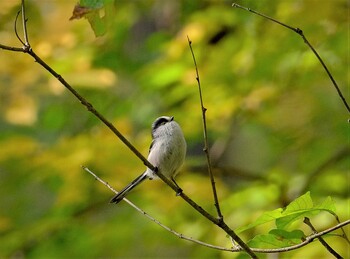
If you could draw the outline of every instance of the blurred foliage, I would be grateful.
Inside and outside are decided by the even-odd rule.
[[[313,232],[298,219],[288,230],[277,229],[273,222],[256,225],[263,214],[283,207],[309,191],[315,205],[332,198],[335,212],[341,220],[349,219],[349,177],[350,159],[348,114],[325,72],[298,35],[250,13],[231,7],[232,1],[219,0],[203,1],[144,0],[134,1],[93,1],[98,7],[98,38],[86,19],[69,21],[75,1],[27,1],[29,39],[36,53],[70,83],[119,129],[143,154],[147,155],[151,122],[160,115],[173,115],[183,128],[188,144],[188,153],[185,166],[177,181],[187,194],[211,212],[215,214],[203,151],[201,114],[194,67],[187,40],[190,36],[197,60],[205,103],[212,157],[219,195],[225,219],[233,229],[256,224],[240,234],[244,240],[260,245],[262,240],[276,236],[294,240]],[[0,257],[78,257],[169,257],[228,258],[245,256],[205,248],[176,238],[122,203],[117,206],[107,204],[112,193],[82,170],[80,165],[86,165],[118,190],[143,171],[143,165],[130,151],[51,76],[27,55],[0,50],[0,245]],[[349,41],[348,36],[349,4],[347,0],[321,1],[313,0],[283,1],[236,1],[302,30],[321,55],[349,102]],[[130,199],[168,226],[188,236],[221,246],[232,247],[230,239],[221,231],[195,212],[159,181],[149,181],[130,194]],[[1,1],[0,6],[0,44],[19,46],[13,31],[14,20],[21,1]],[[322,258],[331,256],[318,241],[305,247],[279,256],[282,258]],[[319,230],[335,225],[336,221],[327,211],[310,218],[314,226]],[[343,238],[331,236],[325,239],[338,253],[349,257],[349,247]]]

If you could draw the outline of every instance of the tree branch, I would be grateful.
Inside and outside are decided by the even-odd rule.
[[[250,248],[252,252],[259,253],[278,253],[290,251],[298,249],[305,246],[310,243],[319,238],[327,234],[345,226],[350,224],[350,220],[347,220],[325,230],[321,232],[315,233],[305,238],[305,240],[299,244],[288,247],[278,248],[274,249],[270,249]],[[244,249],[240,247],[227,248],[210,244],[191,238],[179,233],[164,225],[144,211],[128,200],[128,199],[124,198],[124,201],[134,208],[139,212],[144,215],[149,219],[159,225],[163,228],[179,237],[180,238],[192,242],[214,249],[231,252],[240,252]],[[104,181],[86,167],[82,166],[83,169],[108,188],[117,195],[118,192],[111,187],[108,183]]]
[[[190,205],[202,215],[215,224],[221,228],[237,242],[252,258],[257,258],[254,254],[244,242],[221,220],[217,219],[211,215],[200,206],[198,205],[184,193],[179,191],[177,186],[171,181],[163,175],[129,142],[115,126],[111,123],[101,114],[82,96],[60,75],[54,70],[37,55],[31,47],[28,39],[26,25],[26,18],[25,13],[24,0],[22,0],[22,17],[23,21],[24,41],[24,47],[20,50],[16,48],[11,48],[4,46],[6,50],[10,50],[19,51],[26,53],[33,57],[35,61],[43,67],[52,75],[66,87],[80,102],[84,106],[101,121],[124,143],[146,166],[153,171],[168,185],[186,201]]]
[[[252,248],[253,251],[259,253],[277,253],[290,251],[298,249],[305,246],[310,243],[314,241],[316,239],[324,235],[334,231],[347,225],[350,224],[350,219],[349,219],[325,230],[311,235],[307,237],[306,237],[305,241],[302,242],[296,245],[295,245],[288,247],[273,249],[262,249]]]
[[[187,35],[188,42],[192,56],[193,59],[196,72],[196,79],[198,87],[202,116],[203,125],[204,141],[204,146],[203,151],[205,152],[207,161],[208,170],[211,182],[212,190],[214,198],[214,204],[216,208],[218,216],[220,221],[223,221],[223,215],[222,215],[218,199],[217,194],[214,176],[212,170],[212,168],[210,156],[210,149],[208,143],[207,131],[206,120],[206,115],[205,115],[207,110],[204,106],[203,102],[201,86],[199,75],[198,68],[194,53],[192,47],[192,43],[188,36]]]
[[[304,42],[311,50],[317,58],[326,72],[328,76],[332,82],[338,94],[346,108],[349,113],[350,113],[350,107],[347,102],[336,82],[329,70],[320,56],[315,49],[309,42],[306,38],[303,32],[300,28],[295,28],[286,24],[283,23],[273,18],[258,12],[250,8],[244,7],[236,3],[233,3],[232,6],[238,8],[248,11],[256,15],[260,16],[278,24],[293,31],[299,35],[301,36],[304,41]]]
[[[192,43],[188,35],[187,37],[194,64],[196,72],[196,79],[198,87],[202,116],[203,125],[204,143],[204,147],[203,151],[205,152],[207,161],[208,169],[209,174],[211,182],[212,190],[214,198],[214,204],[216,208],[218,216],[218,220],[214,220],[210,217],[206,217],[221,228],[249,254],[252,258],[256,258],[256,255],[254,253],[232,229],[224,222],[220,207],[216,189],[216,186],[211,164],[210,155],[210,149],[208,143],[207,129],[206,122],[206,114],[205,116],[207,110],[204,106],[203,102],[201,86],[199,75],[198,68],[194,53],[192,47]],[[186,200],[185,197],[182,198]]]
[[[164,229],[170,232],[180,238],[207,247],[219,250],[228,251],[234,252],[233,251],[237,252],[241,251],[239,247],[234,249],[230,248],[226,248],[206,243],[199,240],[194,239],[190,237],[188,237],[182,234],[175,231],[169,227],[163,224],[159,221],[137,206],[129,200],[126,198],[122,199],[140,213],[146,217],[150,220],[157,224]],[[104,185],[117,195],[118,192],[106,182],[100,178],[88,168],[84,166],[82,166],[83,170],[84,170],[93,176],[93,177]]]
[[[337,258],[340,259],[344,258],[338,254],[335,250],[331,248],[329,244],[321,237],[318,237],[318,239],[323,246],[333,255]],[[305,217],[303,222],[310,227],[310,229],[314,232],[312,233],[317,233],[317,231],[312,224],[309,218],[307,217]]]
[[[201,89],[197,66],[191,45],[191,41],[188,39],[191,51],[195,64],[201,103],[202,112],[205,143],[204,151],[206,152],[208,161],[208,166],[213,188],[215,204],[219,217],[218,219],[214,217],[188,197],[185,193],[181,192],[180,195],[185,201],[202,215],[222,229],[237,242],[240,247],[236,247],[232,249],[221,248],[208,244],[206,246],[231,252],[245,251],[253,258],[257,258],[254,252],[261,253],[273,253],[293,250],[306,245],[315,239],[325,234],[335,230],[350,223],[350,220],[341,223],[331,228],[307,237],[305,241],[297,245],[285,248],[277,249],[254,249],[250,248],[237,236],[233,230],[229,228],[223,220],[218,201],[216,191],[214,178],[211,171],[208,142],[207,138],[205,114],[206,110],[203,105]],[[102,122],[151,170],[156,172],[157,175],[176,192],[178,192],[178,188],[167,178],[155,170],[156,169],[120,132],[116,127],[111,123],[101,114],[83,97],[60,75],[41,59],[32,49],[29,42],[27,28],[27,20],[25,10],[24,0],[22,0],[22,9],[21,7],[24,41],[19,37],[16,29],[14,30],[19,41],[23,44],[22,48],[12,47],[0,44],[0,48],[6,50],[26,53],[33,57],[35,61],[48,71],[51,74],[60,82],[79,100],[82,105],[86,107],[88,111],[92,113]],[[193,239],[186,237],[174,231],[181,238],[189,240],[204,245],[205,243],[198,241],[193,241]],[[306,40],[300,29],[290,28],[292,29],[301,31],[295,31],[299,34]],[[113,189],[106,182],[106,184],[111,190]],[[347,104],[344,98],[343,100],[347,106]],[[319,58],[322,65],[323,61]],[[342,96],[340,90],[339,91],[341,98]],[[318,58],[318,54],[314,52]],[[97,176],[93,174],[97,180]],[[141,209],[142,213],[146,215]],[[324,65],[327,72],[328,70]]]

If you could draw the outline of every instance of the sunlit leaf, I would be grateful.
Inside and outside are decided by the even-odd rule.
[[[252,223],[247,226],[236,229],[236,232],[239,233],[249,229],[275,220],[281,217],[282,215],[282,210],[283,209],[279,208],[278,209],[271,211],[266,212],[261,215],[256,221]]]
[[[284,210],[281,208],[263,213],[256,221],[246,226],[236,229],[237,233],[239,233],[252,228],[272,221],[276,221],[276,225],[278,229],[286,229],[289,225],[298,220],[302,218],[316,215],[322,211],[328,212],[335,215],[335,206],[331,198],[327,197],[325,201],[319,205],[314,206],[309,191],[307,193],[299,197],[290,203]]]
[[[285,229],[290,226],[293,222],[305,217],[310,217],[318,214],[322,211],[326,211],[334,215],[334,210],[335,208],[333,203],[330,197],[329,197],[321,204],[317,206],[314,206],[309,191],[307,193],[301,196],[289,204],[286,208],[282,213],[282,217],[278,218],[276,221],[276,226],[281,229]]]

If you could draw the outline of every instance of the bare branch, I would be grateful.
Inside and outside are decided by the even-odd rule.
[[[30,46],[30,42],[25,42],[26,45],[20,51],[28,54],[33,57],[35,61],[43,67],[59,81],[78,99],[83,106],[84,106],[109,128],[142,162],[150,169],[156,173],[159,177],[177,193],[190,205],[202,215],[215,224],[221,228],[229,235],[237,241],[237,243],[249,250],[245,243],[239,239],[237,235],[223,222],[217,219],[211,215],[200,206],[198,205],[184,193],[179,191],[177,186],[171,181],[163,175],[129,142],[115,126],[111,123],[100,113],[83,97],[61,76],[39,57]],[[24,6],[22,0],[22,16],[24,20],[26,19],[24,14]],[[4,46],[4,49],[19,51],[18,49],[14,49]],[[252,258],[256,258],[256,256],[250,251]],[[27,30],[24,27],[25,35]],[[22,26],[26,26],[25,21]],[[27,40],[28,38],[26,35],[25,37]]]
[[[340,259],[344,258],[338,254],[335,250],[331,248],[327,242],[321,237],[318,237],[319,240],[322,245],[333,255],[337,258]],[[307,217],[305,217],[303,222],[310,227],[310,229],[314,232],[312,233],[317,233],[317,231],[312,224],[309,218]]]
[[[298,249],[305,246],[310,243],[314,241],[316,239],[324,235],[334,231],[347,225],[350,224],[350,218],[349,220],[342,222],[332,227],[321,232],[316,233],[306,237],[305,241],[302,242],[296,245],[295,245],[288,247],[273,249],[262,249],[252,248],[252,251],[259,253],[277,253],[290,251]]]
[[[188,197],[185,193],[181,192],[179,195],[190,205],[202,215],[225,231],[239,245],[231,249],[223,248],[205,243],[182,235],[161,224],[162,227],[174,233],[180,238],[187,240],[216,249],[234,252],[243,251],[247,252],[252,258],[257,258],[254,252],[261,253],[273,253],[293,250],[306,245],[311,242],[316,238],[342,227],[350,223],[350,220],[341,223],[329,229],[310,236],[303,242],[295,246],[278,249],[252,249],[247,246],[223,220],[218,201],[216,191],[214,178],[211,171],[208,142],[207,138],[205,114],[206,110],[203,105],[200,82],[197,65],[195,59],[191,45],[191,41],[188,39],[191,51],[194,61],[196,69],[198,86],[200,91],[201,106],[202,110],[205,144],[204,150],[207,155],[209,172],[211,175],[211,179],[213,188],[215,203],[219,217],[219,219],[210,214]],[[102,122],[151,170],[156,172],[158,176],[174,190],[178,193],[178,188],[167,178],[160,173],[162,172],[157,172],[155,167],[121,134],[118,130],[83,97],[60,75],[41,59],[32,49],[28,40],[27,27],[27,20],[25,12],[24,0],[22,0],[22,10],[21,8],[24,38],[24,41],[18,36],[16,25],[19,14],[17,14],[15,26],[15,32],[18,39],[24,46],[21,48],[12,47],[0,44],[0,48],[7,50],[26,53],[33,57],[35,61],[43,67],[67,88],[80,102],[84,106]],[[93,175],[97,179],[104,184],[114,192],[117,192],[108,184],[101,180],[87,168],[82,167],[87,171]],[[157,221],[146,213],[135,206],[141,213],[145,215],[158,224]],[[131,203],[130,205],[134,207]]]
[[[349,113],[350,113],[350,107],[347,102],[336,82],[329,70],[320,56],[306,38],[303,32],[300,28],[295,28],[286,24],[283,23],[273,18],[258,12],[250,8],[245,7],[238,5],[240,4],[233,3],[232,6],[238,8],[245,10],[267,19],[280,25],[293,31],[299,35],[301,36],[304,41],[305,44],[310,48],[317,58],[326,72],[328,76],[332,82],[338,94]]]
[[[294,246],[272,249],[249,248],[254,252],[259,253],[278,253],[290,251],[298,249],[305,246],[310,243],[322,236],[334,231],[347,225],[350,224],[350,220],[347,220],[321,232],[315,233],[307,237],[306,237],[304,241]],[[159,225],[168,231],[183,239],[211,248],[223,251],[234,252],[239,252],[243,251],[243,248],[236,246],[234,242],[232,242],[234,246],[233,248],[228,248],[217,246],[200,241],[194,239],[190,237],[187,237],[175,231],[164,225],[128,200],[125,197],[124,199],[127,203],[138,211],[143,214],[152,221]],[[95,179],[99,181],[103,184],[113,192],[117,194],[118,192],[111,187],[108,183],[104,181],[86,167],[82,166],[83,170],[91,174]]]
[[[203,102],[201,86],[199,75],[198,68],[194,53],[192,47],[192,43],[188,36],[187,35],[188,42],[191,52],[196,72],[196,79],[198,86],[200,100],[202,115],[203,126],[204,140],[204,147],[203,151],[205,152],[207,161],[209,175],[210,175],[211,184],[213,193],[215,206],[218,214],[219,220],[223,220],[223,215],[222,215],[218,199],[217,194],[214,176],[212,170],[212,168],[210,156],[210,151],[208,143],[207,131],[206,120],[206,115],[205,115],[207,110],[204,106]]]
[[[1,44],[0,45],[0,49],[9,50],[9,51],[22,52],[26,52],[22,49],[24,48],[14,47],[8,46]]]
[[[149,168],[153,171],[155,171],[158,176],[178,194],[178,187],[171,181],[160,172],[155,170],[155,168],[135,147],[116,129],[112,123],[111,123],[101,114],[84,98],[69,84],[63,78],[63,77],[56,72],[39,57],[35,53],[30,47],[26,52],[33,57],[37,63],[41,65],[62,83],[81,103],[83,105],[106,125],[126,146]],[[218,220],[211,215],[200,206],[187,196],[184,192],[180,192],[179,196],[180,196],[189,204],[202,215],[221,228],[229,235],[237,241],[237,243],[243,247],[246,246],[245,244],[225,223]]]
[[[203,102],[201,86],[199,75],[198,68],[194,53],[192,47],[192,43],[189,37],[187,35],[188,42],[191,52],[195,67],[196,71],[196,79],[198,87],[201,107],[202,115],[203,126],[204,140],[204,151],[206,155],[209,175],[210,175],[211,183],[214,199],[215,205],[217,212],[219,218],[216,224],[232,237],[232,239],[238,243],[252,258],[256,258],[256,255],[252,251],[237,235],[234,231],[227,226],[223,219],[223,216],[221,212],[217,194],[214,176],[212,170],[211,162],[210,157],[210,151],[209,149],[207,133],[206,118],[205,114],[207,110],[204,106]]]
[[[200,241],[184,235],[175,231],[169,227],[165,225],[156,219],[140,208],[133,203],[129,200],[125,198],[123,200],[140,213],[146,217],[150,220],[157,224],[164,229],[170,232],[180,238],[188,241],[192,242],[211,248],[224,251],[239,252],[241,251],[240,248],[232,249],[233,248],[228,248],[217,246]],[[100,178],[88,168],[84,166],[82,166],[83,170],[84,170],[93,176],[93,177],[104,185],[117,195],[118,192],[106,182]]]

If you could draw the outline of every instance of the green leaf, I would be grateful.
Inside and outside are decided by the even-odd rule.
[[[307,193],[301,196],[289,204],[286,208],[282,213],[282,217],[277,219],[276,220],[276,224],[277,228],[282,229],[286,229],[294,222],[302,218],[306,217],[310,217],[318,214],[323,211],[326,211],[334,215],[335,215],[335,207],[333,202],[329,196],[324,202],[317,206],[314,206],[309,191]]]
[[[335,216],[335,207],[334,203],[331,198],[332,197],[327,197],[326,200],[319,205],[315,206],[314,205],[309,192],[307,192],[290,203],[284,210],[281,208],[263,213],[256,221],[246,226],[241,227],[236,229],[236,232],[239,233],[252,228],[275,220],[278,229],[286,229],[294,222],[300,219],[300,218],[309,217],[319,214],[322,211],[326,211]]]
[[[334,203],[331,197],[329,195],[325,200],[324,202],[317,206],[315,207],[321,210],[327,211],[328,212],[334,215],[336,215],[336,208]]]
[[[274,235],[280,239],[297,240],[302,241],[302,240],[305,236],[304,232],[300,230],[286,231],[287,230],[277,229],[273,229],[268,233]]]
[[[287,214],[306,209],[309,209],[313,207],[313,203],[310,194],[310,192],[307,192],[307,193],[301,196],[290,203],[283,212],[283,214]]]
[[[86,15],[86,16],[90,25],[93,30],[96,37],[103,36],[106,32],[106,28],[105,21],[104,17],[100,17],[98,13],[99,12],[93,12]]]
[[[251,247],[260,248],[277,248],[286,247],[290,246],[295,245],[301,242],[304,236],[305,236],[303,232],[299,230],[295,230],[290,232],[283,230],[278,229],[274,229],[269,232],[269,234],[265,234],[256,236],[251,240],[247,244]]]
[[[104,1],[102,0],[80,0],[80,5],[94,9],[99,9],[103,7],[104,5]]]
[[[79,4],[81,11],[81,13],[79,13],[79,7],[77,11],[77,16],[86,17],[96,37],[102,36],[106,33],[107,29],[109,23],[111,18],[109,14],[111,13],[110,10],[114,8],[113,3],[113,1],[109,0],[81,0]],[[105,15],[102,16],[100,12],[103,8],[104,10]],[[81,10],[84,9],[86,10]]]
[[[271,211],[266,212],[259,217],[256,221],[246,226],[242,227],[236,229],[236,232],[239,233],[249,229],[275,220],[281,217],[282,210],[283,209],[279,208],[278,209]]]

